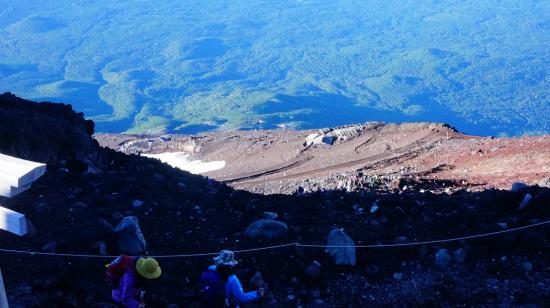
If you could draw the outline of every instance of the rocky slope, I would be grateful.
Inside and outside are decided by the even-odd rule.
[[[356,244],[399,243],[439,239],[505,230],[549,220],[550,189],[535,186],[521,188],[515,191],[487,190],[474,193],[463,191],[449,195],[406,190],[396,194],[372,189],[358,191],[328,190],[286,195],[265,195],[236,190],[224,184],[172,168],[155,160],[101,148],[92,140],[90,128],[82,118],[65,107],[26,102],[4,94],[0,99],[0,127],[2,132],[17,132],[18,139],[3,140],[0,152],[49,162],[48,172],[28,191],[12,199],[0,198],[1,205],[26,214],[34,224],[36,232],[24,238],[1,232],[0,248],[66,253],[117,254],[121,248],[120,237],[113,229],[124,216],[136,216],[146,239],[148,253],[154,255],[217,251],[223,248],[240,249],[295,242],[320,244],[320,248],[294,247],[236,254],[241,263],[238,272],[246,288],[253,288],[249,280],[259,270],[272,291],[260,307],[334,307],[446,305],[490,306],[527,304],[542,307],[549,301],[550,269],[548,263],[549,227],[543,226],[491,237],[437,244],[375,249],[356,249],[356,265],[336,265],[334,259],[323,250],[328,234],[335,228],[343,228]],[[11,307],[114,307],[110,302],[110,290],[103,277],[105,259],[12,254],[1,252],[0,261]],[[148,285],[147,300],[151,307],[194,307],[198,305],[197,285],[200,273],[211,262],[209,257],[160,259],[164,276]],[[274,216],[263,212],[274,212],[289,228],[271,240],[250,237],[246,231],[250,224],[265,216]],[[51,137],[36,138],[33,130],[18,131],[18,124],[23,122]],[[47,119],[57,113],[56,123],[66,123],[58,138],[53,138],[56,127]],[[99,160],[93,173],[83,167],[90,155]],[[517,209],[527,193],[533,196],[524,209]],[[79,168],[67,167],[67,161],[78,161]],[[61,107],[66,113],[53,112]]]
[[[43,162],[51,165],[68,164],[75,168],[89,168],[94,169],[103,163],[104,159],[96,141],[90,138],[94,130],[94,122],[84,119],[82,113],[75,113],[70,105],[47,103],[35,103],[23,100],[10,93],[0,94],[0,113],[2,122],[0,126],[0,152],[25,159]]]
[[[313,131],[292,131],[286,130],[213,133],[199,136],[169,135],[96,135],[101,144],[126,153],[145,153],[184,152],[194,159],[205,161],[226,161],[224,168],[203,174],[217,180],[225,182],[236,188],[263,193],[288,193],[342,188],[347,190],[376,189],[386,190],[404,186],[407,181],[430,183],[425,189],[455,191],[463,188],[472,191],[490,188],[508,189],[516,180],[531,184],[545,184],[550,177],[550,136],[511,138],[500,138],[469,136],[459,133],[447,125],[426,123],[385,124],[380,123],[369,123],[332,129]]]

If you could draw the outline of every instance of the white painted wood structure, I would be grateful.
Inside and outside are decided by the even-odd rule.
[[[43,175],[44,175],[47,165],[0,154],[0,196],[2,196],[10,198],[30,188],[31,184]],[[27,221],[24,215],[0,206],[0,229],[6,230],[17,235],[22,236],[27,233]]]
[[[1,154],[0,155],[0,196],[4,196],[10,198],[30,188],[30,185],[44,174],[46,170],[46,165]]]
[[[8,231],[17,235],[22,236],[27,233],[27,224],[25,215],[19,213],[6,208],[0,206],[0,229]]]

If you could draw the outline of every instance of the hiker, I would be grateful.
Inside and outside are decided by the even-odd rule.
[[[234,273],[234,269],[238,262],[234,258],[234,252],[227,250],[222,250],[214,260],[216,264],[209,267],[201,276],[201,292],[203,307],[239,307],[239,305],[249,303],[261,299],[265,294],[265,289],[261,288],[256,291],[248,292],[244,292],[239,279]]]
[[[141,308],[145,307],[143,286],[149,280],[158,278],[161,274],[161,269],[157,261],[153,258],[134,257],[122,255],[106,266],[107,268],[107,275],[113,285],[112,297],[115,302],[129,308]]]

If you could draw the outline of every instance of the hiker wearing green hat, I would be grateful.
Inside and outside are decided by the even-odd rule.
[[[144,293],[142,289],[146,281],[160,277],[162,272],[158,262],[153,258],[133,257],[123,255],[114,260],[112,263],[107,265],[107,274],[113,285],[112,297],[114,301],[126,307],[133,308],[141,308],[146,307],[142,297]]]
[[[222,250],[217,257],[214,258],[215,265],[210,266],[201,276],[201,294],[203,307],[239,307],[240,304],[244,304],[255,301],[263,297],[265,293],[265,289],[261,288],[257,291],[248,292],[244,292],[243,288],[239,279],[234,273],[235,266],[238,266],[238,261],[234,259],[234,252],[227,250]]]

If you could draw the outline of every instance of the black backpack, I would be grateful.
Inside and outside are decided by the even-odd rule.
[[[222,275],[218,271],[214,270],[208,270],[203,272],[201,276],[201,289],[200,293],[201,297],[202,307],[214,308],[221,307],[219,308],[227,307],[226,298],[226,281]]]

